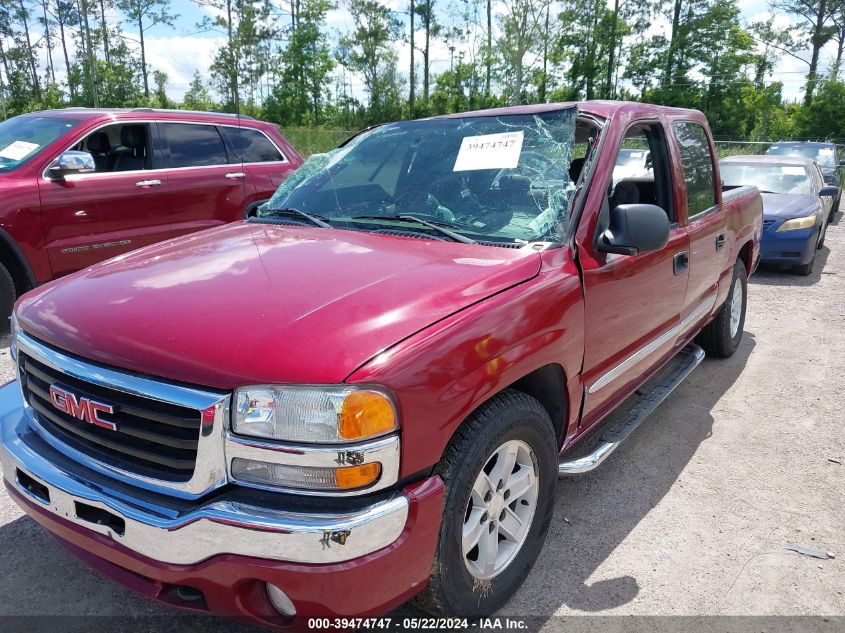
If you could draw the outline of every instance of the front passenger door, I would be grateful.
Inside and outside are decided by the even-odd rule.
[[[650,176],[627,177],[623,170],[615,170],[618,179],[610,184],[607,199],[607,213],[615,205],[641,203],[654,204],[663,208],[669,216],[670,232],[668,243],[660,250],[629,255],[608,254],[596,251],[594,239],[578,244],[579,259],[583,273],[585,312],[585,351],[583,377],[586,392],[582,428],[598,422],[623,396],[631,392],[650,369],[670,353],[678,336],[670,336],[678,325],[687,285],[688,238],[685,229],[678,226],[673,177],[664,127],[659,123],[639,123],[629,128],[622,142],[622,148],[634,147],[651,153],[654,167]]]
[[[168,157],[167,179],[172,211],[172,229],[174,236],[231,222],[244,217],[246,196],[245,175],[240,164],[229,164],[230,159],[224,139],[216,125],[160,121],[158,125],[161,131]]]

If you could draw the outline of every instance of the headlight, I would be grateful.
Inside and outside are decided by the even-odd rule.
[[[387,434],[398,428],[398,419],[394,403],[388,395],[375,388],[348,386],[288,386],[261,385],[236,389],[236,409],[233,421],[233,431],[238,434],[256,437],[294,442],[331,444],[355,442]]]
[[[786,221],[780,225],[776,232],[780,232],[794,230],[809,228],[814,227],[817,221],[817,217],[815,214],[809,216],[791,219]]]
[[[17,336],[19,331],[19,327],[15,312],[13,311],[10,318],[10,354],[13,360],[17,361]]]

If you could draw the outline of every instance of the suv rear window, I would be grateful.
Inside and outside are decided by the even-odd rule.
[[[177,123],[163,123],[162,127],[170,149],[171,166],[175,168],[182,167],[224,165],[228,163],[228,158],[223,140],[216,126],[210,125],[185,124]]]
[[[274,144],[260,131],[247,128],[227,128],[225,132],[234,148],[237,162],[250,163],[271,162],[282,161],[284,158]]]

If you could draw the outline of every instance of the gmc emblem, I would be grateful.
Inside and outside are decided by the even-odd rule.
[[[51,385],[49,391],[52,404],[56,409],[88,423],[115,431],[118,426],[113,422],[99,418],[99,413],[114,413],[113,406],[97,402],[84,397],[78,398],[75,394],[55,385]]]

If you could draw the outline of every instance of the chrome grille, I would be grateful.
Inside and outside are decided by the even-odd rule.
[[[42,427],[57,438],[94,458],[138,474],[176,481],[188,481],[194,470],[201,427],[201,412],[110,389],[64,374],[22,353],[18,360],[23,394]],[[85,398],[113,405],[114,413],[102,415],[104,419],[115,424],[114,430],[91,424],[56,408],[51,401],[50,389],[52,385],[71,392],[80,399]]]

